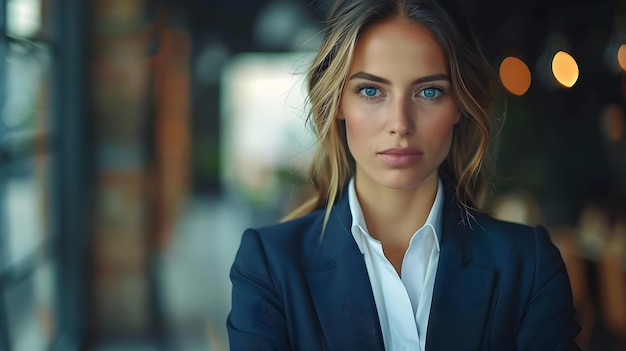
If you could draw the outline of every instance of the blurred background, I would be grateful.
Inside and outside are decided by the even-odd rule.
[[[305,174],[313,141],[307,130],[304,71],[322,39],[320,31],[331,0],[311,0],[0,0],[0,351],[147,350],[228,350],[225,320],[230,307],[229,271],[244,228],[273,223],[310,193]],[[507,113],[496,163],[498,176],[487,205],[497,217],[522,223],[547,225],[566,262],[583,331],[577,340],[584,350],[626,350],[626,1],[557,1],[440,0],[459,20],[471,25],[506,89]]]

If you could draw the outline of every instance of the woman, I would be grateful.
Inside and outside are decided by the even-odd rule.
[[[301,206],[284,223],[245,232],[231,272],[233,285],[232,309],[227,322],[231,350],[578,350],[574,340],[578,333],[568,277],[561,256],[543,227],[532,228],[494,220],[476,209],[479,195],[485,182],[482,165],[490,144],[491,114],[496,98],[496,79],[476,44],[465,39],[438,4],[422,0],[348,0],[338,2],[330,14],[323,44],[308,73],[311,116],[319,144],[310,172],[318,196]]]

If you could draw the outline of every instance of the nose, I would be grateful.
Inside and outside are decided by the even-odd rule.
[[[400,136],[406,136],[411,135],[414,131],[415,127],[411,110],[410,109],[410,102],[408,102],[406,98],[399,98],[391,107],[388,116],[387,127],[390,134]]]

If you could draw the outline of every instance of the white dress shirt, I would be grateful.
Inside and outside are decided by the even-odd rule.
[[[437,195],[425,224],[413,234],[403,260],[401,270],[401,276],[399,276],[393,266],[384,255],[381,242],[375,239],[369,234],[356,193],[353,177],[349,184],[349,204],[353,220],[351,230],[355,241],[364,257],[381,325],[385,349],[389,351],[408,350],[412,351],[425,349],[426,336],[435,278],[439,259],[439,237],[441,230],[441,215],[443,204],[443,187],[440,179],[438,183]]]

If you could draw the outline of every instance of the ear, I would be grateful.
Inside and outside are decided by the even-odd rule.
[[[342,111],[340,110],[338,110],[335,117],[338,120],[345,120],[345,118]]]

